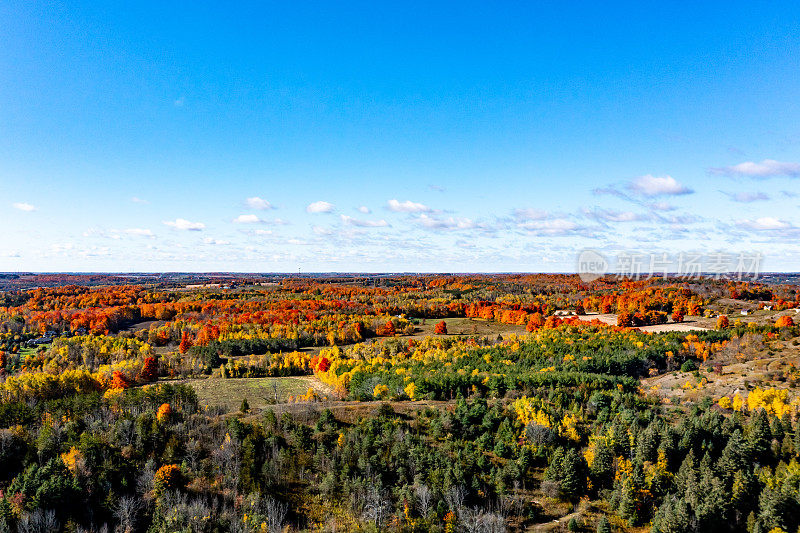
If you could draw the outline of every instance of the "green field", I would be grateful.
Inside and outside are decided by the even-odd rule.
[[[19,351],[20,358],[24,360],[26,358],[35,354],[38,348],[36,347],[24,347],[26,348],[21,348]]]
[[[286,402],[289,396],[300,396],[306,394],[309,387],[313,388],[321,395],[328,394],[321,383],[311,376],[300,376],[296,377],[222,379],[218,378],[194,379],[182,381],[195,389],[200,404],[223,408],[230,411],[239,409],[243,399],[247,399],[250,408],[263,408],[271,404]]]

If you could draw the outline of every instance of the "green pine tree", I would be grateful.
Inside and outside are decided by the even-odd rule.
[[[675,495],[669,495],[664,500],[662,504],[658,509],[654,517],[652,531],[654,533],[684,533],[691,530],[692,518],[689,507],[683,499]]]
[[[771,430],[769,424],[768,414],[762,409],[757,412],[751,419],[748,429],[748,444],[752,452],[754,460],[762,463],[767,461],[770,450],[771,440]]]

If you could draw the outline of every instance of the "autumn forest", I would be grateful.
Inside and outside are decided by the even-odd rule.
[[[731,531],[795,533],[800,527],[800,398],[796,393],[800,328],[794,324],[800,293],[793,283],[766,284],[713,278],[629,280],[606,277],[587,284],[570,275],[396,276],[377,278],[286,277],[281,280],[233,279],[214,284],[146,283],[110,284],[67,275],[34,288],[7,287],[0,299],[0,531],[138,532],[461,531]]]

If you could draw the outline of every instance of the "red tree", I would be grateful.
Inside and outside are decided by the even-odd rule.
[[[144,361],[142,368],[139,374],[139,378],[141,381],[148,382],[156,381],[158,377],[158,360],[154,357],[147,357]]]
[[[617,314],[617,325],[623,327],[633,327],[633,317],[630,313],[626,312],[622,312]]]
[[[531,332],[542,327],[544,324],[544,320],[541,313],[537,312],[531,315],[529,320],[526,326],[526,331]]]
[[[447,333],[447,327],[446,322],[443,320],[436,324],[434,329],[434,333],[438,335],[446,335]]]
[[[327,372],[330,367],[330,361],[324,356],[319,359],[316,369],[320,372]]]
[[[179,348],[181,354],[185,354],[192,345],[192,343],[187,333],[184,331],[182,334],[180,343]]]
[[[388,320],[387,322],[378,334],[384,336],[394,336],[396,333],[395,327],[392,321]]]
[[[119,371],[114,371],[112,377],[111,384],[111,388],[120,388],[124,389],[130,387],[131,383],[129,379],[123,374]]]

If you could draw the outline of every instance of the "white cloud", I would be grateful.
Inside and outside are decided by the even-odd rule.
[[[642,220],[646,218],[631,211],[622,212],[606,209],[596,209],[592,210],[584,209],[584,213],[587,218],[603,222],[628,222]]]
[[[92,257],[107,256],[111,255],[111,251],[109,247],[101,246],[92,246],[89,248],[76,251],[78,255],[85,257]]]
[[[172,227],[179,230],[188,231],[200,231],[206,228],[205,223],[199,222],[192,222],[182,218],[178,218],[173,221],[164,221],[163,223],[168,226]]]
[[[389,226],[386,220],[372,221],[355,219],[346,215],[341,215],[341,219],[343,223],[359,227],[385,227]]]
[[[415,219],[418,224],[427,229],[436,230],[461,230],[472,229],[476,227],[476,225],[474,221],[468,218],[456,218],[450,217],[446,219],[441,219],[424,214],[421,214]]]
[[[703,221],[703,218],[697,215],[691,214],[678,214],[662,217],[659,219],[672,225],[682,225],[695,224]]]
[[[184,96],[179,96],[174,102],[174,106],[177,107],[184,107],[186,103],[186,97]]]
[[[676,208],[667,202],[662,201],[658,201],[647,205],[650,209],[658,211],[671,211]]]
[[[23,211],[27,212],[31,212],[36,210],[35,206],[31,204],[23,202],[18,202],[12,204],[14,208]]]
[[[131,198],[131,201],[134,203],[145,204],[149,203],[148,201],[140,198],[136,196],[135,196]]]
[[[543,235],[564,235],[574,232],[580,228],[577,223],[561,218],[550,220],[532,220],[518,224],[518,227],[532,233]]]
[[[94,228],[90,228],[83,232],[83,237],[90,238],[94,237],[103,238],[110,238],[119,239],[120,237],[119,235],[109,234],[105,231],[101,229],[92,227]]]
[[[515,209],[513,213],[514,218],[521,221],[532,220],[542,220],[548,218],[548,213],[544,210],[529,208],[524,209]]]
[[[750,161],[727,167],[716,167],[709,170],[711,174],[730,176],[743,176],[762,179],[780,176],[796,177],[800,176],[800,163],[788,162],[781,162],[770,159],[765,159],[759,163]]]
[[[130,235],[146,237],[152,238],[154,235],[152,231],[148,229],[140,228],[129,228],[123,231]]]
[[[245,205],[250,208],[257,210],[268,210],[274,207],[267,201],[259,197],[250,197],[245,200]]]
[[[364,206],[360,206],[358,209],[358,211],[364,214],[370,214],[371,212],[371,211],[368,207]]]
[[[396,199],[392,199],[388,201],[388,207],[391,211],[409,213],[423,213],[432,211],[429,207],[423,204],[410,201],[409,200],[401,202]]]
[[[307,206],[306,211],[310,213],[329,213],[333,211],[334,205],[328,202],[324,201],[318,201],[312,203]]]
[[[333,231],[329,229],[316,225],[312,227],[312,231],[317,235],[324,236],[328,236],[333,234]]]
[[[755,220],[744,219],[737,221],[736,225],[743,228],[757,230],[778,230],[790,228],[791,224],[773,217],[762,217]]]
[[[272,230],[258,229],[256,229],[253,233],[256,235],[264,236],[265,235],[272,235]]]
[[[659,177],[648,174],[637,178],[630,183],[629,187],[634,193],[649,197],[669,195],[682,195],[694,192],[670,176],[665,176]]]
[[[251,214],[242,214],[235,218],[232,222],[239,224],[250,224],[259,223],[263,222],[257,215]]]
[[[137,237],[155,238],[154,234],[151,230],[142,228],[130,228],[123,230],[114,229],[106,230],[105,229],[92,227],[83,232],[83,237],[90,238],[98,238],[120,240],[126,235]]]
[[[52,252],[58,254],[70,251],[76,248],[75,247],[74,243],[68,242],[63,243],[56,243],[52,244],[50,248]]]
[[[730,197],[730,199],[736,202],[743,203],[750,203],[758,201],[764,201],[769,200],[769,196],[762,192],[745,192],[731,193],[725,192],[725,194]]]
[[[229,241],[220,240],[208,237],[207,237],[202,240],[206,244],[223,246],[230,245]]]

